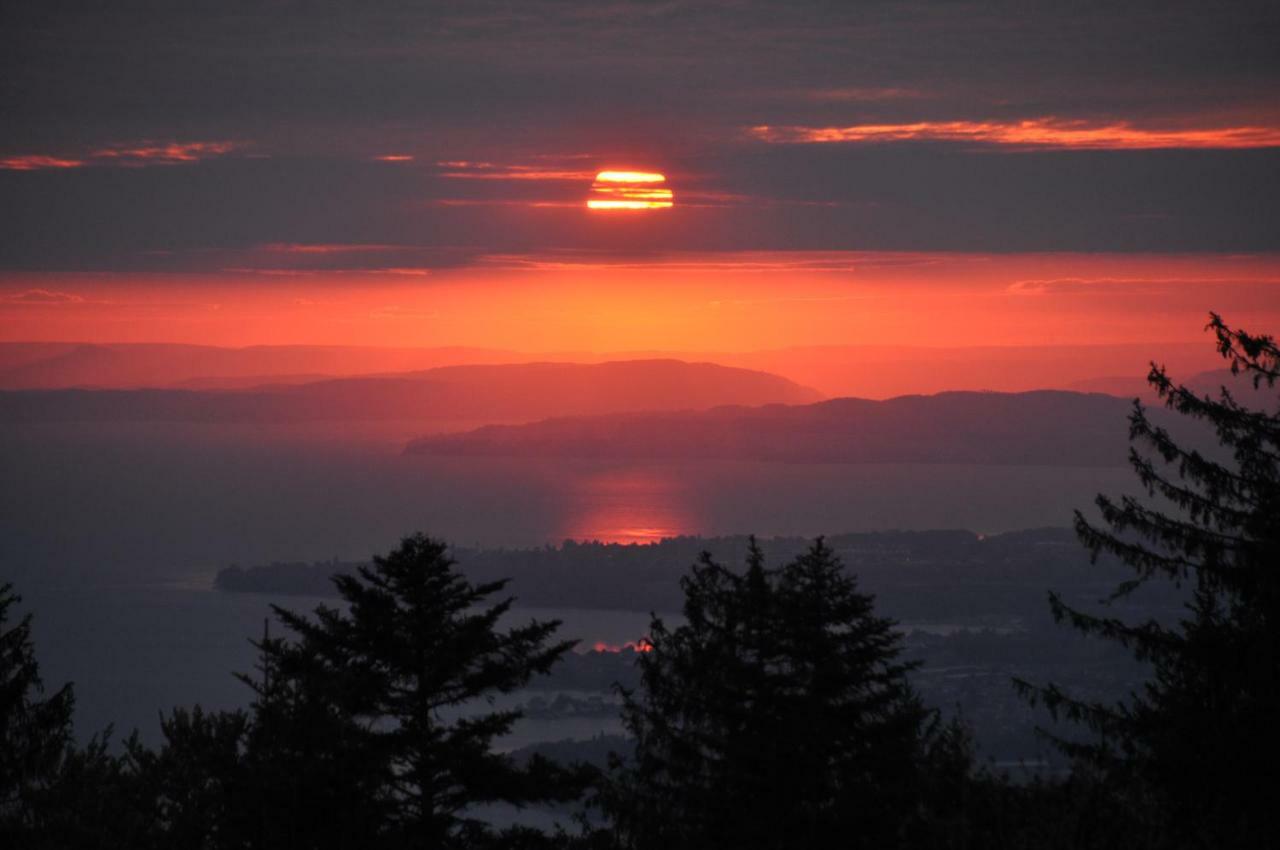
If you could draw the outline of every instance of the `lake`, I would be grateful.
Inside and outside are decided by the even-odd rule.
[[[531,546],[568,538],[631,542],[682,534],[813,535],[865,530],[963,528],[985,533],[1070,523],[1072,508],[1090,505],[1096,493],[1130,486],[1128,469],[906,464],[798,465],[753,462],[631,463],[400,455],[402,442],[388,438],[343,440],[341,433],[230,426],[152,425],[7,426],[0,428],[0,472],[7,484],[0,492],[0,569],[16,579],[49,583],[109,582],[124,578],[163,581],[209,576],[222,566],[285,560],[363,559],[392,547],[401,536],[419,530],[467,546]]]
[[[106,725],[155,731],[157,711],[175,704],[242,705],[247,691],[229,675],[253,664],[248,638],[260,634],[268,600],[254,595],[214,594],[207,589],[217,568],[282,560],[359,560],[391,548],[406,533],[419,530],[468,546],[531,546],[568,538],[639,542],[680,534],[813,535],[863,530],[959,528],[988,532],[1070,523],[1072,508],[1089,505],[1095,493],[1129,488],[1128,469],[893,464],[809,465],[727,462],[645,464],[402,456],[399,448],[422,427],[398,425],[357,433],[339,426],[315,429],[151,424],[143,425],[3,426],[0,441],[0,578],[15,581],[36,616],[36,639],[47,683],[77,682],[81,731]],[[615,644],[643,635],[644,616],[617,612],[559,612],[571,636]],[[290,608],[310,608],[310,600],[290,599]]]

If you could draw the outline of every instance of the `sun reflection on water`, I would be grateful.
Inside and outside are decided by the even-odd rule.
[[[667,538],[698,533],[700,518],[691,503],[685,483],[675,471],[650,469],[612,469],[591,475],[581,480],[573,496],[560,537],[577,540],[630,544],[655,542]]]

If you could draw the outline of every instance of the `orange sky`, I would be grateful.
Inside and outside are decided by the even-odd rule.
[[[1244,327],[1265,331],[1280,326],[1280,256],[1219,256],[1037,254],[1023,255],[822,252],[717,253],[679,254],[602,263],[589,254],[494,255],[459,270],[401,268],[376,271],[247,271],[200,275],[13,273],[0,277],[0,338],[11,341],[180,342],[222,345],[311,343],[410,346],[469,345],[534,351],[741,350],[817,344],[1015,345],[1200,340],[1204,314],[1212,308]],[[289,253],[360,251],[362,246],[289,246]]]

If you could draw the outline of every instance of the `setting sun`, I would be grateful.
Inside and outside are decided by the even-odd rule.
[[[670,189],[659,185],[666,183],[666,177],[660,173],[653,172],[604,170],[597,174],[586,206],[593,210],[643,210],[672,208],[675,197]]]

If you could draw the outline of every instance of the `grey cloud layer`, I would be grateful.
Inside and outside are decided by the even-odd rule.
[[[1280,247],[1275,227],[1280,151],[977,152],[946,144],[909,143],[828,149],[775,149],[745,138],[749,126],[1037,117],[1173,122],[1280,117],[1280,6],[1274,3],[684,3],[498,2],[440,3],[5,3],[0,31],[0,155],[78,156],[112,145],[159,141],[237,140],[258,155],[161,168],[0,171],[0,267],[139,267],[148,252],[236,249],[268,242],[389,242],[490,249],[646,247],[720,249],[747,247],[1017,250],[1273,250]],[[583,226],[581,210],[478,204],[440,207],[439,200],[574,202],[586,189],[565,183],[468,185],[442,179],[426,162],[464,158],[519,162],[572,153],[662,168],[696,187],[743,200],[613,232]],[[418,163],[404,168],[366,162],[374,154],[415,154]]]

